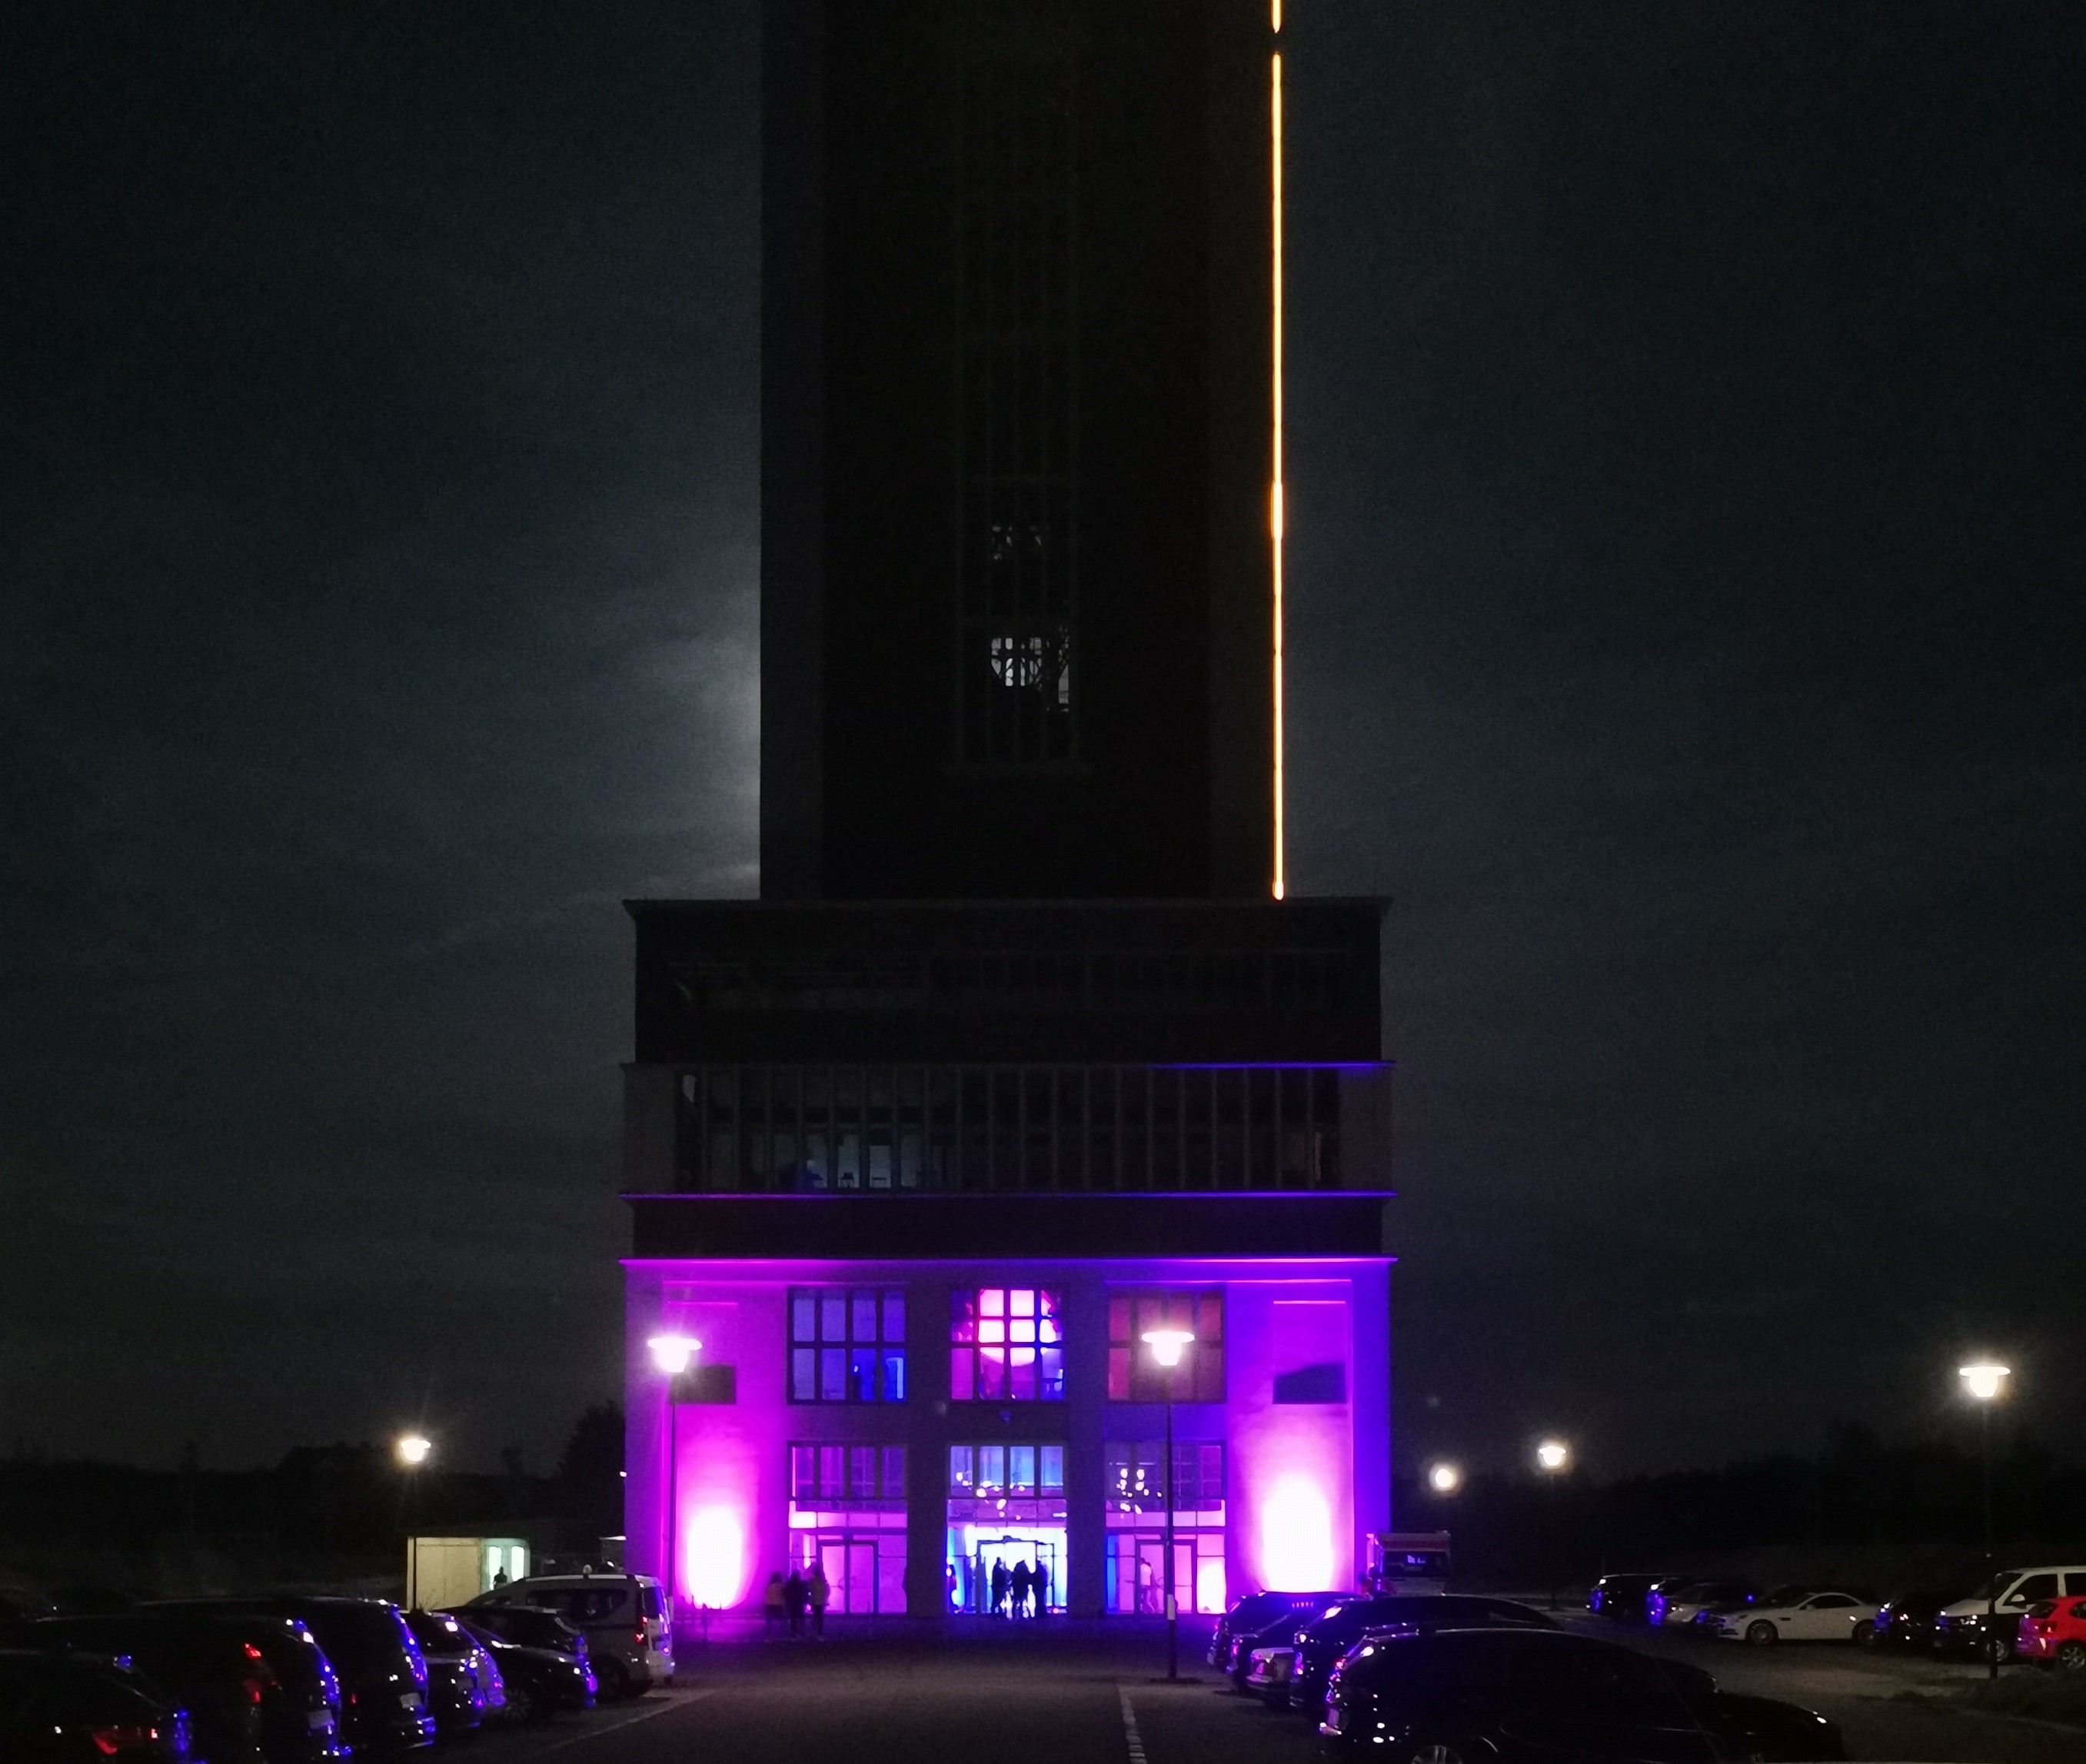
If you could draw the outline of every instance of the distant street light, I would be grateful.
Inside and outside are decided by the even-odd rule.
[[[2011,1645],[2002,1649],[1997,1631],[1996,1597],[1997,1587],[1993,1552],[1990,1432],[1991,1404],[2001,1397],[2012,1369],[1994,1361],[1978,1360],[1959,1366],[1958,1373],[1967,1394],[1979,1407],[1980,1438],[1982,1529],[1985,1570],[1988,1582],[1987,1621],[1982,1645],[1988,1660],[1988,1678],[1997,1680],[2002,1654],[2012,1655]]]
[[[419,1477],[409,1472],[417,1472],[428,1460],[432,1450],[432,1441],[416,1432],[398,1435],[393,1447],[398,1464],[408,1474],[400,1479],[398,1522],[407,1540],[407,1605],[409,1609],[417,1609],[417,1549],[412,1540],[413,1495]]]
[[[668,1502],[665,1598],[670,1627],[674,1619],[677,1563],[680,1545],[678,1535],[678,1408],[675,1383],[690,1366],[703,1344],[695,1337],[675,1333],[665,1333],[650,1337],[647,1344],[655,1368],[664,1375],[669,1428]]]
[[[1551,1581],[1550,1608],[1554,1610],[1560,1608],[1561,1537],[1558,1525],[1557,1490],[1560,1478],[1570,1462],[1569,1447],[1561,1441],[1551,1437],[1539,1442],[1535,1455],[1550,1489],[1548,1500],[1551,1537]]]
[[[1454,1493],[1460,1488],[1462,1480],[1462,1472],[1454,1463],[1437,1462],[1428,1471],[1428,1483],[1436,1493],[1445,1496]]]
[[[1173,1408],[1177,1370],[1186,1348],[1196,1339],[1190,1330],[1162,1327],[1145,1331],[1141,1337],[1150,1348],[1155,1362],[1166,1372],[1163,1557],[1163,1587],[1168,1635],[1168,1680],[1177,1679],[1177,1604],[1174,1556],[1174,1483]]]
[[[417,1468],[427,1460],[432,1451],[432,1442],[420,1434],[410,1433],[400,1436],[395,1442],[394,1452],[399,1464],[407,1468]]]

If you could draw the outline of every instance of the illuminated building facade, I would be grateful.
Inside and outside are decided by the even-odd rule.
[[[628,1560],[713,1607],[757,1600],[768,1573],[822,1563],[841,1610],[917,1616],[990,1605],[994,1565],[1033,1566],[1051,1609],[1158,1613],[1169,1481],[1181,1606],[1214,1609],[1241,1589],[1347,1583],[1389,1515],[1388,1073],[1379,1050],[1378,901],[1283,897],[1279,846],[1279,23],[1255,0],[769,0],[764,15],[761,899],[636,902],[636,1050],[626,1074]],[[1179,1369],[1162,1373],[1141,1337],[1162,1325],[1194,1332]],[[704,1344],[688,1372],[662,1375],[645,1345],[663,1334]],[[1162,1464],[1169,1387],[1177,1448]]]

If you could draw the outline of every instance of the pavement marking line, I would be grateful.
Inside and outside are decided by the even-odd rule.
[[[530,1754],[533,1757],[541,1758],[626,1730],[629,1727],[687,1706],[716,1694],[713,1687],[681,1695],[674,1700],[634,1714],[611,1725],[575,1735]]]
[[[1118,1690],[1122,1713],[1126,1734],[1130,1764],[1147,1764],[1146,1756],[1127,1688],[1119,1685]]]

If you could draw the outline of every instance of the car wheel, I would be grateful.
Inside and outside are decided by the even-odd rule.
[[[1874,1621],[1858,1620],[1852,1626],[1851,1638],[1858,1647],[1873,1649],[1878,1645],[1880,1638]]]
[[[1749,1625],[1745,1632],[1745,1638],[1748,1643],[1756,1645],[1768,1645],[1776,1643],[1778,1638],[1777,1632],[1773,1622],[1760,1619]]]
[[[1467,1764],[1472,1755],[1456,1745],[1445,1741],[1433,1740],[1418,1742],[1403,1753],[1403,1764]]]
[[[529,1686],[517,1677],[508,1680],[506,1710],[510,1719],[523,1723],[534,1719],[542,1711],[537,1698]]]
[[[2068,1671],[2086,1670],[2086,1643],[2071,1639],[2060,1645],[2055,1654],[2055,1664],[2059,1669]]]
[[[597,1680],[597,1698],[599,1702],[622,1701],[632,1694],[631,1678],[623,1663],[612,1658],[594,1661],[594,1667]]]
[[[1985,1639],[1980,1648],[1981,1655],[1988,1662],[2003,1664],[2011,1661],[2014,1654],[2014,1646],[2010,1639],[2003,1636],[1991,1636]]]

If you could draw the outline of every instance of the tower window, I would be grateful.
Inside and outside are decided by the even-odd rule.
[[[1072,81],[1066,58],[988,56],[967,68],[961,88],[959,261],[961,403],[960,517],[964,537],[957,567],[958,756],[967,765],[1035,765],[1075,758],[1075,654],[1072,364],[1074,346]]]

